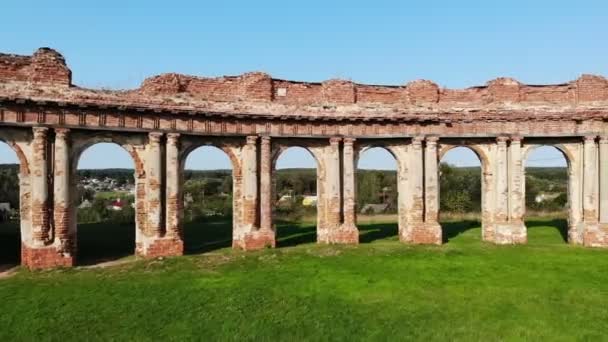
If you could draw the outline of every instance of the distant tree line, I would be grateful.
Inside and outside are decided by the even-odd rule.
[[[184,174],[185,219],[192,220],[207,216],[229,216],[232,212],[232,170],[195,171],[187,170]],[[477,212],[481,211],[481,171],[479,167],[459,168],[444,163],[440,164],[440,211],[458,213]],[[558,167],[542,168],[528,167],[526,171],[526,205],[528,209],[543,211],[563,210],[567,202],[567,169]],[[397,212],[397,176],[395,171],[373,170],[358,170],[356,174],[357,188],[356,204],[359,210],[367,204],[387,204],[387,212]],[[277,209],[282,212],[311,213],[315,208],[303,208],[301,204],[303,195],[316,195],[316,169],[282,169],[275,172],[276,196],[275,201],[284,195],[292,195],[293,203]],[[79,222],[92,222],[107,219],[115,221],[132,221],[134,217],[134,209],[128,204],[121,212],[108,209],[108,201],[121,197],[130,204],[133,200],[132,195],[120,194],[106,194],[106,197],[100,197],[94,191],[78,187],[79,202],[86,199],[91,202],[91,207],[79,209]],[[12,208],[19,208],[18,165],[0,165],[0,202],[9,202]],[[79,170],[77,174],[81,177],[102,179],[107,177],[115,179],[117,183],[130,183],[134,181],[132,169],[105,169],[103,170]]]

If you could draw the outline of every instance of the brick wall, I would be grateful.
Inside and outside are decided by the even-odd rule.
[[[71,82],[71,71],[67,66],[64,57],[54,50],[47,48],[40,48],[31,56],[20,56],[16,55],[0,54],[0,80],[19,81],[46,84],[50,84],[60,86],[70,86]]]

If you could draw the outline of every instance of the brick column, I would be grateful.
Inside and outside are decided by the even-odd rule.
[[[166,163],[165,166],[165,177],[166,181],[165,194],[165,234],[166,244],[172,246],[171,255],[179,255],[183,254],[183,234],[182,230],[183,208],[183,199],[182,199],[180,167],[181,163],[179,155],[180,143],[180,134],[176,133],[168,133],[165,150]]]
[[[583,162],[584,166],[583,177],[583,219],[584,223],[583,234],[583,242],[585,246],[600,247],[608,247],[608,224],[600,224],[599,220],[600,200],[601,191],[597,188],[601,185],[600,166],[598,162],[599,156],[598,146],[595,140],[597,136],[585,136],[583,146]]]
[[[423,148],[424,137],[414,137],[408,151],[408,186],[410,199],[407,210],[407,226],[400,231],[400,239],[402,242],[419,244],[442,244],[442,235],[441,228],[437,221],[437,214],[438,186],[437,181],[438,175],[437,160],[436,137],[429,137],[430,144],[427,145],[428,148]],[[430,206],[427,212],[426,207],[427,202]],[[428,214],[428,221],[425,219]]]
[[[438,137],[427,137],[426,141],[424,161],[424,178],[425,206],[425,222],[431,225],[438,224],[439,198],[438,166],[437,145]]]
[[[354,150],[353,146],[355,139],[349,138],[344,138],[343,155],[343,173],[342,177],[343,181],[343,204],[344,218],[343,229],[357,229],[356,224],[356,202],[355,198],[356,190],[356,182]]]
[[[508,146],[509,137],[499,136],[497,139],[496,152],[494,156],[495,160],[495,182],[494,215],[492,224],[489,228],[484,230],[484,240],[498,244],[518,244],[527,242],[527,235],[525,226],[523,222],[524,201],[523,190],[523,169],[521,157],[521,139],[516,137]]]
[[[166,213],[166,236],[170,236],[177,237],[181,236],[181,213],[182,205],[181,201],[180,176],[179,145],[180,134],[174,133],[167,134],[166,149],[165,153],[166,159]]]
[[[600,223],[604,224],[608,224],[608,136],[601,136],[599,140],[599,174],[600,190],[599,194],[600,198],[600,206],[599,215]]]
[[[162,169],[163,165],[161,144],[160,144],[163,134],[158,132],[151,132],[149,135],[149,141],[146,160],[147,170],[146,174],[147,180],[146,196],[147,206],[147,233],[151,236],[161,237],[162,233]]]
[[[31,170],[30,178],[31,182],[31,231],[22,230],[22,240],[21,261],[24,266],[33,269],[39,269],[73,265],[73,258],[71,254],[71,244],[64,240],[66,249],[62,248],[60,239],[53,240],[51,229],[48,176],[49,178],[48,128],[42,127],[34,127],[30,164]],[[70,199],[67,193],[67,182],[61,178],[69,177],[65,172],[70,169],[64,164],[69,160],[65,156],[67,152],[67,146],[65,142],[65,136],[59,132],[59,167],[58,171],[59,181],[66,184],[57,196],[64,208],[58,212],[59,223],[58,232],[65,239],[68,235],[65,231],[66,225],[65,219],[70,215],[66,210],[66,198]]]
[[[233,234],[233,248],[238,248],[246,250],[252,250],[275,246],[275,236],[274,232],[271,228],[259,229],[260,218],[259,214],[261,210],[258,194],[258,187],[260,180],[258,176],[258,159],[257,136],[248,136],[242,150],[242,182],[241,201],[242,219],[240,225],[236,225]],[[268,153],[268,156],[264,155],[264,157],[269,157],[270,140],[261,143],[263,147],[267,143],[269,145],[263,149],[269,148],[262,153]],[[266,161],[262,166],[265,171],[270,171]],[[265,192],[269,187],[265,184],[265,188],[260,189]],[[264,223],[269,226],[269,221]],[[269,199],[272,195],[268,193]]]
[[[65,262],[70,265],[73,263],[73,258],[75,253],[76,235],[76,231],[71,231],[70,227],[76,228],[70,221],[71,214],[70,209],[71,200],[70,195],[70,183],[71,173],[69,143],[69,130],[58,128],[55,132],[54,157],[54,217],[55,239],[54,244],[61,255],[66,258]]]
[[[508,170],[509,178],[509,219],[514,224],[524,224],[523,218],[525,210],[524,183],[524,169],[521,150],[521,137],[517,136],[513,136],[510,143],[509,150]]]
[[[271,138],[267,136],[261,137],[260,166],[260,229],[267,230],[272,230],[272,179],[271,175],[272,171],[271,148]]]
[[[586,136],[584,139],[583,150],[584,148],[584,163],[583,186],[583,210],[584,222],[587,223],[594,224],[598,222],[598,185],[599,177],[597,169],[597,146],[595,142],[596,136]]]
[[[145,192],[137,191],[136,196],[144,196],[145,219],[145,223],[144,227],[139,227],[136,232],[136,251],[137,255],[149,258],[165,256],[173,256],[183,254],[183,244],[175,226],[165,231],[165,224],[169,219],[163,221],[163,208],[167,208],[168,202],[163,201],[163,187],[171,189],[172,193],[175,194],[175,163],[173,163],[171,171],[167,170],[168,174],[172,174],[172,185],[163,183],[163,165],[167,164],[163,158],[163,146],[160,144],[164,133],[156,132],[150,132],[148,135],[149,138],[144,161],[146,173],[145,184]],[[174,160],[177,145],[173,145],[169,150],[168,157],[172,160]],[[175,222],[175,208],[172,208],[171,212],[173,216],[171,218],[173,225]],[[176,136],[168,139],[176,143]],[[135,200],[139,203],[143,199],[139,198]],[[179,193],[179,183],[178,185],[178,195]]]
[[[509,211],[508,204],[509,200],[508,198],[509,194],[508,171],[508,155],[507,142],[508,138],[504,136],[497,137],[496,167],[496,190],[495,223],[503,223],[508,222],[508,217]]]
[[[43,247],[49,240],[49,229],[48,192],[48,155],[47,150],[48,128],[44,127],[33,127],[34,139],[32,145],[31,172],[32,196],[32,233],[31,242],[33,247]]]

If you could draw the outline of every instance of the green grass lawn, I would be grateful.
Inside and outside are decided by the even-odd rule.
[[[398,243],[396,224],[373,220],[360,223],[362,245],[356,246],[326,246],[314,244],[314,226],[281,222],[278,226],[280,248],[247,253],[230,250],[230,223],[219,220],[187,226],[185,234],[189,256],[137,261],[106,268],[80,268],[33,272],[21,269],[16,275],[0,280],[0,341],[29,340],[342,340],[603,340],[608,329],[608,251],[571,246],[563,242],[564,220],[528,220],[530,244],[520,246],[495,246],[481,242],[479,225],[472,221],[444,223],[446,243],[442,246],[409,246]],[[100,260],[104,250],[112,257],[120,258],[132,251],[132,227],[80,226],[81,259]]]

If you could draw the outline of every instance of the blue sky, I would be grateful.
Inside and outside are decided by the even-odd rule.
[[[176,72],[208,76],[231,75],[254,70],[265,71],[278,78],[317,81],[338,77],[364,83],[383,84],[404,84],[413,79],[430,79],[445,87],[464,87],[482,84],[498,76],[509,76],[530,84],[567,82],[584,73],[608,75],[607,44],[608,3],[604,1],[430,1],[307,1],[303,2],[271,1],[101,1],[94,5],[79,1],[4,1],[0,13],[0,51],[30,55],[40,45],[56,48],[66,56],[76,84],[96,88],[135,88],[147,76],[165,72]],[[90,162],[83,157],[82,162],[91,167],[105,167],[104,162],[111,159],[114,167],[128,167],[129,159],[92,157]],[[450,154],[449,161],[459,165],[477,164],[474,156],[460,152]],[[291,152],[284,157],[286,167],[297,167],[306,159],[304,153]],[[192,163],[195,168],[215,168],[221,164],[220,157],[212,156]],[[379,153],[370,153],[371,165],[389,169],[391,160]],[[546,151],[538,158],[545,165],[559,164],[558,155]],[[0,162],[11,161],[10,152],[0,145]],[[114,149],[106,147],[96,152],[102,155],[113,155]]]

